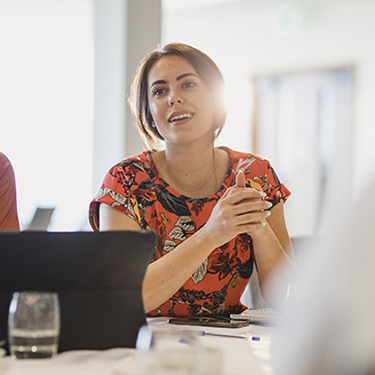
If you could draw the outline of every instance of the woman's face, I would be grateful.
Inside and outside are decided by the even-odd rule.
[[[154,123],[158,130],[165,140],[165,142],[180,143],[185,143],[195,141],[203,136],[212,141],[214,129],[214,118],[215,112],[211,93],[205,83],[198,75],[194,68],[188,61],[181,57],[172,55],[174,56],[166,56],[157,61],[150,70],[148,77],[148,98],[150,110]]]

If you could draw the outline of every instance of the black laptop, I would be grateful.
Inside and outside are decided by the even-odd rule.
[[[59,294],[61,321],[59,352],[77,349],[105,349],[117,347],[135,347],[138,330],[145,322],[141,291],[142,281],[156,241],[156,233],[152,231],[73,232],[0,232],[0,341],[6,339],[8,311],[13,291],[55,291]]]

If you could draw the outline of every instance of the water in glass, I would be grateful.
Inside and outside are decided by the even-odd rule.
[[[9,348],[11,356],[18,359],[27,358],[46,358],[51,357],[57,353],[60,323],[60,319],[58,299],[56,293],[50,293],[24,292],[14,293],[14,295],[9,310],[8,330]]]

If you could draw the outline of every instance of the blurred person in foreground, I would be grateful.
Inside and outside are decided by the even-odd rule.
[[[17,210],[16,191],[16,187],[14,171],[11,163],[7,157],[2,153],[0,151],[0,230],[15,230],[19,232],[20,228]]]
[[[132,88],[130,105],[140,132],[150,150],[124,160],[110,169],[105,177],[99,193],[90,204],[90,222],[93,230],[155,230],[158,234],[158,240],[143,282],[143,299],[145,310],[150,316],[166,315],[175,316],[240,313],[246,308],[239,300],[256,265],[262,295],[271,306],[278,308],[278,298],[272,292],[276,284],[286,285],[288,281],[273,277],[280,263],[287,263],[289,268],[288,279],[297,273],[291,244],[285,223],[283,205],[290,193],[280,181],[269,162],[255,155],[231,150],[227,146],[215,147],[215,141],[225,122],[226,110],[222,99],[224,80],[215,63],[204,53],[188,45],[172,43],[149,54],[139,66]]]
[[[366,375],[375,374],[375,222],[374,218],[375,202],[371,199],[375,186],[375,181],[353,206],[348,217],[343,221],[336,233],[321,239],[307,249],[312,253],[301,283],[293,289],[286,308],[284,325],[281,330],[275,337],[272,355],[275,360],[275,375]]]

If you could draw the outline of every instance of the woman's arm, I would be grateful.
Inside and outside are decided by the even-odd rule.
[[[11,163],[4,154],[0,153],[0,228],[3,230],[20,230],[17,208],[16,189],[14,172],[13,167]]]
[[[263,220],[267,217],[267,203],[261,200],[259,193],[252,189],[239,189],[233,186],[223,195],[214,208],[205,226],[176,247],[173,251],[162,257],[148,266],[143,283],[142,290],[144,309],[148,312],[158,307],[176,293],[179,289],[205,260],[214,249],[226,243],[239,234],[261,229]],[[100,230],[140,230],[139,225],[120,211],[105,204],[100,204]]]
[[[299,277],[299,272],[295,263],[294,254],[290,238],[287,229],[284,216],[283,201],[270,209],[271,215],[264,221],[265,225],[259,229],[247,234],[252,236],[255,261],[257,268],[260,289],[263,297],[268,304],[278,310],[282,310],[284,306],[289,285]],[[245,177],[241,172],[237,174],[236,183],[236,188],[245,189]]]
[[[214,248],[199,232],[198,232],[178,246],[174,251],[167,254],[153,263],[149,264],[147,268],[142,287],[143,302],[145,311],[148,312],[159,306],[172,296],[186,281],[204,261]],[[100,231],[113,230],[141,230],[140,226],[132,219],[120,211],[105,204],[100,204]]]
[[[299,272],[295,263],[293,250],[291,242],[286,226],[284,216],[283,202],[280,202],[271,209],[271,216],[266,220],[267,225],[252,234],[255,261],[257,267],[260,289],[263,297],[268,304],[278,310],[283,310],[288,288],[291,283],[297,280],[299,276]]]

